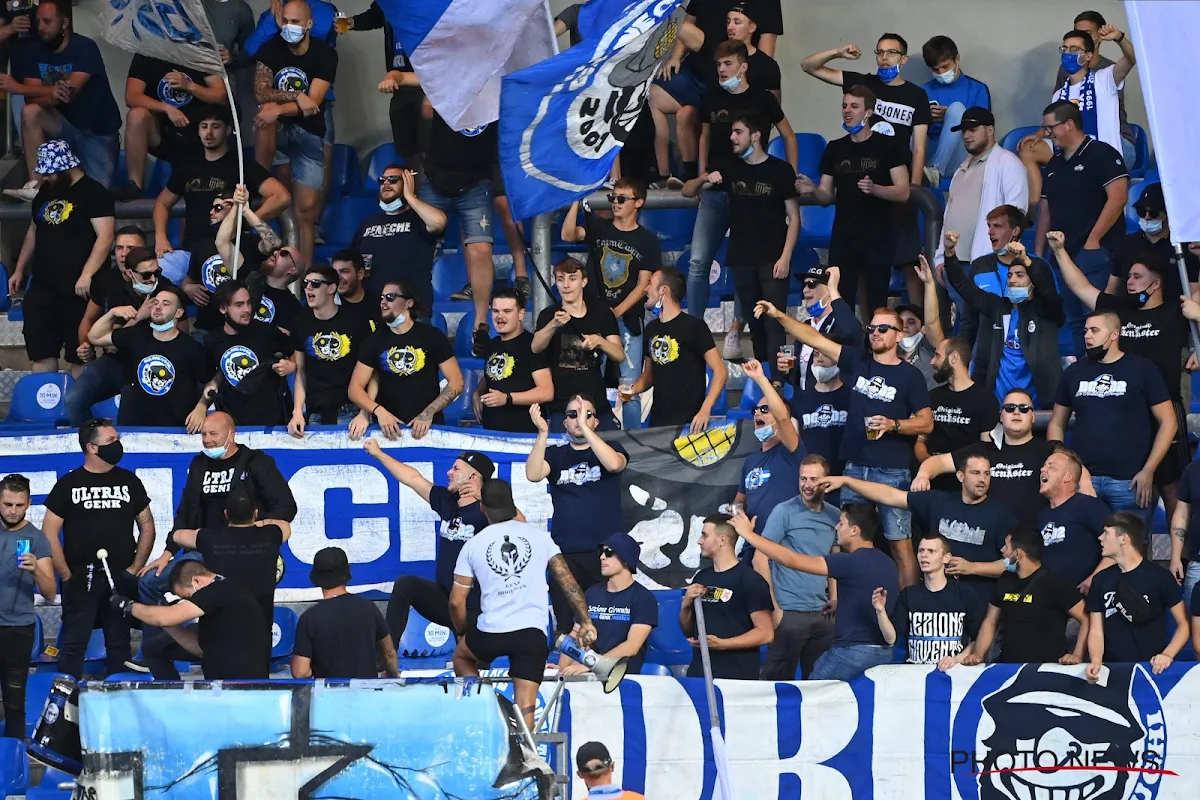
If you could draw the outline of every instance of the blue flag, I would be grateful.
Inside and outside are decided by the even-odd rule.
[[[608,176],[621,147],[638,118],[660,66],[672,49],[683,17],[682,0],[591,0],[580,10],[580,29],[586,39],[562,54],[503,77],[500,105],[500,163],[514,218],[524,219],[560,208],[598,188]]]

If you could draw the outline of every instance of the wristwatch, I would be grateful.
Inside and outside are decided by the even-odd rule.
[[[506,403],[510,406],[514,404],[513,401],[512,394],[510,393],[505,393],[506,401]]]
[[[892,427],[891,429],[893,433],[900,433],[900,422],[897,418],[897,420],[893,420]]]

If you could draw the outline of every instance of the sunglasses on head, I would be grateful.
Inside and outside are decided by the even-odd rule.
[[[406,299],[405,296],[398,292],[389,292],[381,295],[381,299],[389,303],[394,302],[399,299]]]
[[[634,202],[637,198],[636,197],[609,193],[607,198],[611,204],[621,205],[627,202]]]
[[[379,176],[377,180],[380,185],[389,184],[394,185],[400,183],[404,176],[392,175],[385,175],[383,176]]]
[[[580,411],[577,409],[569,409],[565,412],[565,416],[570,419],[577,419],[580,415]],[[595,412],[589,409],[584,412],[588,420],[595,417]]]
[[[885,324],[873,324],[865,326],[865,329],[868,334],[871,333],[878,332],[882,334],[890,331],[901,332],[901,329],[893,325],[884,323]]]
[[[315,289],[325,285],[334,285],[333,282],[323,279],[305,279],[302,284],[307,288],[313,288]]]
[[[599,550],[600,555],[607,558],[612,558],[616,556],[615,551],[608,547],[600,547]]]
[[[1003,411],[1010,413],[1020,412],[1021,413],[1028,413],[1034,410],[1030,404],[1023,404],[1007,403],[1002,406]]]

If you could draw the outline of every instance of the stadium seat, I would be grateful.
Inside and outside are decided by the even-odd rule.
[[[0,737],[0,797],[25,794],[29,781],[29,762],[24,743],[21,739]]]
[[[472,336],[475,326],[475,317],[474,308],[470,306],[459,321],[454,338],[454,354],[460,358],[472,358]],[[492,325],[489,318],[489,335],[494,337],[499,335]]]
[[[751,380],[747,379],[743,387],[742,394],[737,407],[728,410],[727,416],[732,419],[753,419],[753,410],[762,400],[763,394],[757,383]],[[790,383],[785,383],[783,394],[785,399],[791,400],[794,394],[794,386]],[[769,379],[770,375],[769,365],[763,364],[764,373]]]
[[[89,674],[104,670],[107,655],[103,629],[93,629],[84,653],[85,673]]]
[[[153,679],[149,674],[137,672],[118,672],[104,678],[104,683],[135,682],[151,682]]]
[[[659,607],[659,625],[652,630],[648,641],[649,645],[646,662],[667,666],[687,665],[691,663],[693,649],[679,625],[678,618],[683,596],[682,590],[654,591]]]
[[[672,674],[667,666],[655,663],[644,663],[640,672],[641,676],[650,675],[668,677],[672,677]]]
[[[143,196],[147,198],[156,198],[166,186],[170,178],[172,170],[171,163],[163,159],[155,159],[152,166],[148,171],[149,175],[143,190]]]
[[[432,278],[434,297],[435,301],[446,301],[450,299],[450,295],[462,289],[468,282],[467,269],[464,255],[459,252],[444,254],[435,260],[433,270]]]
[[[696,208],[677,208],[673,209],[646,209],[639,214],[639,222],[648,229],[656,233],[660,241],[660,248],[664,251],[678,250],[688,246],[692,237],[697,212]]]
[[[403,636],[401,637],[398,655],[408,658],[419,658],[450,655],[454,650],[456,642],[453,632],[442,626],[433,624],[414,609],[410,609],[408,620]]]
[[[31,737],[35,728],[41,717],[43,709],[55,679],[61,677],[69,677],[56,672],[35,672],[30,675],[26,687],[26,707],[25,711],[26,727],[26,736]]]
[[[999,143],[1002,148],[1016,154],[1018,145],[1022,138],[1031,134],[1037,133],[1041,130],[1041,126],[1023,126],[1011,130],[1003,136]]]
[[[819,182],[820,161],[827,143],[826,139],[818,133],[795,133],[798,147],[798,172],[811,178],[815,182]],[[768,154],[778,158],[786,160],[786,153],[782,137],[777,136],[768,143]]]
[[[361,221],[366,217],[378,211],[378,204],[375,196],[354,195],[333,200],[326,207],[320,222],[320,228],[328,246],[337,245],[338,250],[349,244],[353,238]]]
[[[116,395],[95,404],[91,407],[92,416],[96,418],[106,418],[115,420],[118,416],[120,401],[120,395]]]
[[[711,411],[711,416],[716,417],[725,417],[728,411],[728,386],[724,386],[721,392]],[[706,366],[706,391],[712,380],[712,369]]]
[[[374,148],[369,158],[365,176],[361,191],[365,194],[369,194],[372,198],[377,197],[377,180],[389,164],[396,163],[404,164],[404,159],[395,152],[393,143],[386,142]]]
[[[1148,136],[1146,131],[1141,125],[1131,124],[1130,126],[1134,135],[1134,146],[1136,154],[1134,163],[1127,165],[1132,179],[1145,179],[1151,164],[1151,159]]]
[[[26,800],[70,800],[73,794],[71,790],[58,788],[60,784],[72,784],[76,781],[76,777],[69,774],[53,768],[47,768],[38,786],[30,788],[26,796]]]
[[[8,274],[7,267],[2,263],[0,263],[0,312],[7,312],[11,306],[11,299],[8,289]]]
[[[340,198],[355,193],[361,186],[358,157],[356,150],[351,145],[341,144],[334,144],[332,155],[332,179],[329,194],[329,198]]]
[[[74,380],[70,375],[62,373],[36,373],[22,377],[14,387],[8,416],[0,422],[0,426],[53,426],[61,419],[65,419],[66,415],[64,400],[66,392],[73,386]]]
[[[835,213],[834,206],[825,207],[812,205],[808,205],[800,207],[801,217],[801,230],[797,243],[797,249],[804,248],[828,248],[830,244]]]
[[[448,325],[443,313],[434,311],[432,314],[432,322],[433,326],[446,335],[448,335]]]
[[[272,648],[271,652],[272,668],[276,669],[275,663],[289,660],[293,652],[298,616],[292,609],[282,606],[275,606],[274,611],[274,616],[272,628]]]
[[[472,398],[478,386],[480,378],[480,370],[466,367],[467,360],[479,363],[479,359],[468,359],[464,358],[458,360],[463,373],[464,385],[463,391],[447,406],[444,412],[446,425],[458,427],[465,421],[476,421]],[[462,330],[461,324],[459,330]]]

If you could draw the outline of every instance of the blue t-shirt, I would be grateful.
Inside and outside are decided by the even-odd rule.
[[[1110,363],[1078,361],[1065,369],[1054,403],[1074,410],[1075,417],[1070,436],[1072,446],[1092,475],[1129,481],[1142,468],[1150,452],[1157,425],[1150,408],[1171,399],[1160,372],[1149,360],[1127,352],[1117,361]],[[1113,436],[1119,433],[1120,447],[1114,446]]]
[[[546,447],[545,461],[550,470],[547,480],[554,510],[551,522],[551,535],[563,553],[593,552],[610,534],[627,531],[621,510],[622,481],[619,473],[612,473],[605,469],[591,448],[576,450],[568,444]],[[615,450],[628,458],[628,454],[619,443],[609,443]]]
[[[762,611],[771,611],[773,607],[767,582],[751,567],[739,561],[731,568],[721,571],[706,567],[698,571],[691,581],[709,588],[721,588],[727,590],[718,598],[702,601],[707,633],[722,639],[732,638],[748,632],[753,628],[752,614]],[[710,650],[710,662],[714,678],[757,680],[760,663],[758,647],[738,649]],[[703,677],[701,650],[695,646],[692,661],[687,672],[687,677]]]
[[[1194,460],[1189,463],[1177,485],[1178,501],[1190,504],[1200,503],[1200,461]],[[1200,552],[1200,508],[1190,513],[1183,554],[1183,558],[1189,561],[1196,560]]]
[[[1036,389],[1028,363],[1024,355],[1019,336],[1021,322],[1018,308],[1014,306],[1006,321],[1006,330],[995,387],[995,393],[998,401],[1002,402],[1005,396],[1013,389],[1025,389],[1031,393],[1034,407],[1039,407],[1036,395]],[[1034,325],[1032,319],[1029,324]]]
[[[942,84],[935,77],[922,85],[930,101],[946,107],[955,102],[962,103],[966,110],[976,106],[991,109],[990,94],[987,85],[965,74],[960,71],[956,79],[949,84]],[[928,137],[931,146],[937,141],[943,131],[944,123],[935,121],[929,126]]]
[[[796,496],[798,492],[799,466],[806,453],[803,443],[794,451],[790,451],[780,441],[769,449],[746,456],[742,469],[742,491],[745,495],[746,515],[751,518],[758,517],[757,528],[761,531],[773,509],[786,500]],[[782,424],[791,424],[790,420]]]
[[[1104,502],[1095,497],[1077,493],[1056,508],[1047,506],[1037,513],[1036,524],[1042,535],[1044,546],[1041,565],[1076,585],[1084,581],[1096,567],[1101,557],[1098,539],[1110,510]]]
[[[869,354],[852,347],[842,347],[838,365],[843,380],[850,388],[849,415],[841,449],[841,460],[864,466],[897,469],[909,469],[917,437],[886,432],[878,439],[867,441],[865,430],[865,418],[878,415],[902,421],[931,406],[927,385],[919,369],[905,361],[894,365],[880,364]]]
[[[835,527],[839,518],[838,510],[826,502],[820,511],[811,510],[798,495],[778,505],[770,514],[763,531],[763,537],[803,555],[822,556],[829,554],[836,541]],[[784,566],[773,560],[769,564],[777,604],[786,611],[812,612],[821,611],[828,598],[827,590],[828,580],[825,576],[813,575]]]
[[[976,592],[968,590],[958,581],[950,579],[941,591],[931,592],[922,581],[901,591],[891,620],[896,630],[897,644],[907,646],[906,664],[936,664],[944,657],[956,657],[977,634],[983,618],[986,614],[986,600]]]
[[[899,591],[896,565],[888,556],[873,547],[862,547],[852,552],[824,555],[829,576],[837,580],[838,605],[832,646],[871,645],[888,646],[879,629],[877,616],[871,600],[875,588],[883,587],[887,591],[886,611],[890,618],[894,612]]]
[[[840,458],[841,446],[849,417],[850,389],[846,383],[832,392],[819,392],[813,389],[811,377],[807,389],[798,391],[792,401],[794,414],[801,423],[803,444],[808,453],[822,455],[830,464],[831,474],[842,475],[844,464]]]
[[[117,133],[122,125],[122,117],[111,90],[104,63],[95,41],[85,36],[72,32],[65,48],[60,52],[53,52],[39,40],[33,39],[24,50],[20,66],[13,73],[23,79],[38,78],[44,86],[52,86],[63,80],[67,80],[75,72],[87,73],[90,77],[69,103],[58,104],[54,106],[75,127],[92,134],[105,136]]]
[[[35,625],[34,600],[36,585],[34,573],[17,568],[17,542],[24,540],[29,542],[29,551],[38,559],[51,557],[48,540],[41,530],[31,523],[27,524],[13,532],[0,526],[0,627]]]
[[[1017,518],[1004,502],[989,497],[978,503],[970,504],[963,501],[961,490],[956,492],[932,490],[907,493],[908,505],[914,521],[922,530],[937,531],[950,540],[952,555],[977,563],[995,562],[1001,558],[1000,550],[1005,537],[1017,523]],[[994,579],[983,576],[964,576],[961,580],[985,597],[989,596]]]
[[[627,588],[618,592],[610,592],[607,588],[607,582],[597,583],[586,590],[585,597],[591,618],[597,630],[597,638],[592,648],[596,653],[606,653],[622,643],[628,638],[630,627],[637,623],[657,627],[659,618],[657,600],[651,591],[635,581]],[[628,674],[639,674],[645,658],[648,640],[635,657],[629,657]]]
[[[1174,606],[1182,602],[1181,588],[1167,569],[1145,559],[1136,567],[1123,574],[1116,564],[1095,575],[1086,600],[1086,612],[1103,612],[1104,647],[1103,660],[1107,662],[1144,662],[1161,653],[1167,643],[1166,617]],[[1152,620],[1140,625],[1133,625],[1131,610],[1125,607],[1130,595],[1135,595],[1148,605]]]
[[[461,551],[466,542],[489,524],[478,501],[465,506],[459,506],[457,494],[442,486],[432,486],[429,497],[430,507],[441,519],[435,566],[436,582],[449,592],[453,584],[454,569]],[[477,583],[472,591],[477,607],[479,590]]]

